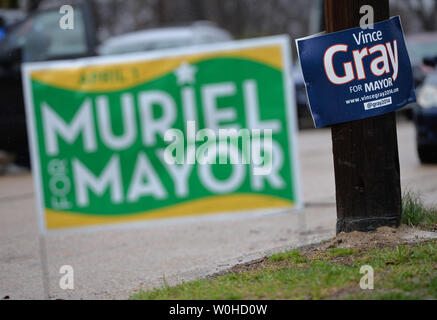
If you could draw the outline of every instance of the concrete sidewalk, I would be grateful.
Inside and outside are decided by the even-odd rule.
[[[166,283],[171,284],[204,276],[227,268],[238,263],[249,261],[271,253],[332,237],[335,232],[335,197],[330,130],[315,130],[301,133],[299,138],[303,193],[307,208],[300,213],[287,213],[265,216],[254,216],[247,218],[200,218],[167,224],[139,227],[129,230],[111,230],[60,235],[51,235],[46,238],[48,258],[50,294],[52,298],[73,299],[124,299],[140,288],[149,288]],[[43,292],[39,237],[37,230],[37,220],[34,204],[32,179],[30,175],[0,176],[0,299],[7,295],[12,299],[27,298],[44,298]],[[437,166],[421,166],[416,156],[413,127],[409,124],[401,124],[398,129],[401,159],[402,187],[420,192],[428,205],[437,201]],[[74,267],[75,290],[65,292],[59,288],[59,268],[63,265],[70,265]]]

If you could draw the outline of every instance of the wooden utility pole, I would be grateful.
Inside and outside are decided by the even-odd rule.
[[[402,209],[401,200],[400,173],[395,112],[381,116],[332,126],[332,137],[336,188],[337,216],[337,232],[370,231],[382,226],[398,227],[400,223]],[[374,8],[375,22],[389,19],[389,0],[325,0],[325,16],[327,33],[360,26],[360,8],[364,5],[369,5]]]

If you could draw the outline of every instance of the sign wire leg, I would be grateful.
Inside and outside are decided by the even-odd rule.
[[[45,301],[50,299],[49,290],[49,281],[48,260],[47,251],[46,240],[45,235],[41,234],[39,235],[40,251],[40,257],[41,265],[42,277],[43,291]]]

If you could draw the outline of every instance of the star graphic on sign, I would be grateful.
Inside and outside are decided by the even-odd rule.
[[[186,62],[183,62],[180,67],[176,69],[175,70],[174,72],[177,78],[178,85],[191,84],[195,82],[195,74],[197,71],[197,67],[193,66]]]

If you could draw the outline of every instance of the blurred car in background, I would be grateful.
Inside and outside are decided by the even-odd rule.
[[[301,64],[297,61],[294,66],[292,70],[292,76],[295,88],[296,103],[297,111],[297,116],[299,129],[305,129],[314,128],[314,124],[311,113],[309,105],[305,83],[301,67]]]
[[[0,40],[3,39],[7,32],[9,27],[20,21],[24,20],[25,16],[23,12],[21,10],[17,9],[0,9]]]
[[[25,62],[42,61],[62,59],[71,59],[95,55],[95,31],[90,7],[84,4],[74,6],[75,18],[74,28],[70,30],[62,30],[59,25],[59,7],[38,11],[21,21],[7,27],[5,36],[0,42],[0,150],[8,152],[15,155],[15,162],[22,166],[30,166],[29,155],[21,75],[21,64]]]
[[[429,74],[433,72],[433,68],[431,68],[422,62],[428,57],[436,55],[437,53],[437,33],[420,33],[407,36],[406,41],[411,64],[413,74],[414,84],[416,89],[420,87],[427,76]],[[397,113],[405,116],[408,120],[412,120],[414,116],[414,109],[416,108],[416,104],[409,104],[397,112]]]
[[[417,145],[419,157],[422,163],[437,163],[437,70],[434,68],[437,64],[437,56],[434,58],[426,58],[424,61],[427,66],[434,69],[434,72],[430,73],[425,79],[422,86],[418,91],[417,100],[417,105],[415,109],[414,116],[417,134]]]
[[[97,50],[100,55],[111,55],[128,53],[143,52],[162,49],[176,48],[181,47],[203,44],[208,44],[232,40],[233,39],[230,33],[216,26],[212,23],[205,21],[199,21],[187,26],[159,28],[139,31],[128,33],[110,38],[101,44]]]
[[[6,27],[6,23],[3,17],[1,15],[0,17],[0,42],[6,35],[7,31]]]
[[[413,71],[413,74],[416,87],[420,86],[426,77],[429,73],[433,72],[433,68],[431,68],[427,65],[423,63],[424,59],[431,57],[437,56],[437,32],[433,33],[422,33],[409,36],[406,39],[409,54]]]

